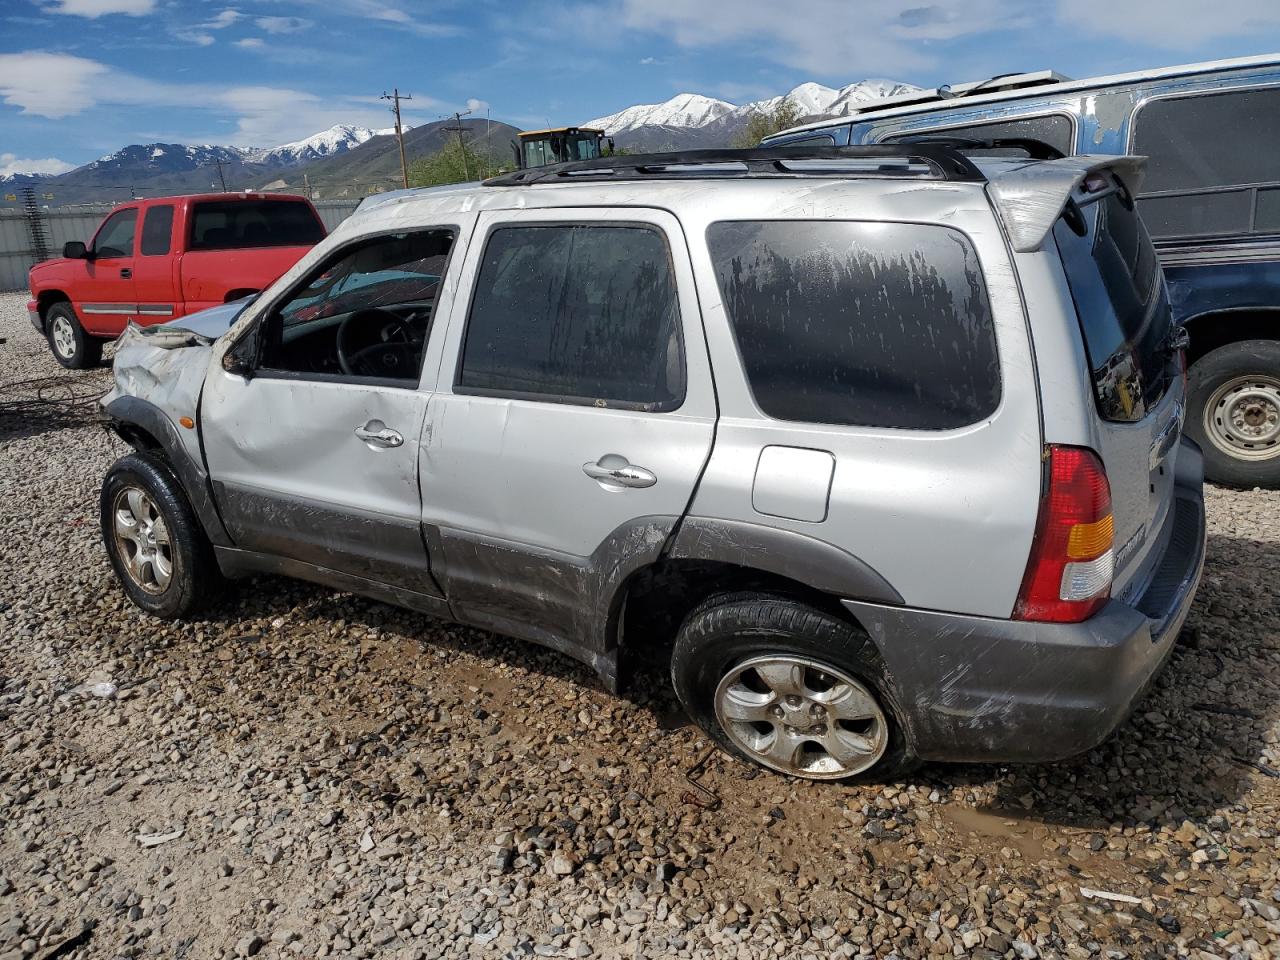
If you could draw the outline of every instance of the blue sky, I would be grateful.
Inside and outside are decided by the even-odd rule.
[[[391,121],[378,95],[396,85],[413,95],[405,120],[417,124],[466,107],[521,126],[580,122],[640,102],[658,102],[685,90],[740,102],[778,94],[808,79],[837,87],[872,75],[929,86],[1048,66],[1077,77],[1169,64],[1280,51],[1280,3],[1275,0],[713,0],[237,0],[0,0],[0,173],[34,169],[59,172],[131,143],[159,141],[269,146],[303,137],[340,121],[382,128]]]

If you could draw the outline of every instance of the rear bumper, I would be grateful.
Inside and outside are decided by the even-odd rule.
[[[1127,717],[1169,655],[1198,588],[1204,561],[1206,536],[1201,452],[1191,441],[1183,439],[1164,555],[1143,595],[1130,605],[1113,599],[1095,616],[1080,624],[1043,624],[975,617],[848,601],[844,604],[870,632],[884,659],[912,745],[923,759],[953,761],[1045,761],[1065,758],[1097,746]]]
[[[27,307],[30,321],[37,332],[43,335],[45,331],[44,323],[40,315],[36,301],[29,301]]]

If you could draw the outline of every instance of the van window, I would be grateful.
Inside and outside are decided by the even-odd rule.
[[[558,224],[497,227],[490,235],[476,281],[456,388],[458,392],[649,410],[675,410],[684,398],[685,378],[676,287],[666,238],[654,228],[638,225]]]
[[[1070,210],[1071,217],[1059,220],[1054,232],[1085,343],[1098,408],[1103,418],[1113,421],[1139,421],[1162,399],[1174,369],[1165,348],[1172,324],[1170,307],[1155,250],[1137,212],[1121,193],[1113,190],[1101,199]]]
[[[1254,185],[1280,183],[1274,156],[1280,148],[1280,88],[1266,88],[1153,100],[1140,107],[1133,120],[1132,153],[1149,157],[1139,207],[1153,237],[1171,237],[1239,234],[1270,229],[1255,218],[1255,209],[1267,217],[1270,199],[1254,191]]]
[[[1049,144],[1067,157],[1075,153],[1073,125],[1071,119],[1061,114],[1047,115],[971,124],[940,129],[917,126],[906,132],[897,132],[893,136],[885,138],[885,142],[895,142],[907,137],[928,136],[968,138],[982,140],[1009,138],[1033,139]],[[987,155],[1023,156],[1024,152],[1011,148],[986,151]]]
[[[954,229],[932,225],[803,220],[715,223],[706,234],[722,297],[756,402],[764,414],[777,419],[813,423],[937,430],[967,426],[995,412],[1001,396],[1001,378],[992,315],[978,257],[967,237]]]
[[[269,200],[199,201],[194,209],[189,250],[216,250],[286,246],[312,246],[324,238],[324,228],[309,205],[299,201]]]

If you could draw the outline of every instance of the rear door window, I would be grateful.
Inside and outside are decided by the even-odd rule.
[[[1166,348],[1171,327],[1170,307],[1155,250],[1135,207],[1119,189],[1110,189],[1101,198],[1078,207],[1074,202],[1053,230],[1085,341],[1098,409],[1105,420],[1140,421],[1159,402],[1170,382],[1173,369]]]
[[[189,250],[216,250],[313,245],[324,238],[324,228],[309,205],[298,201],[274,200],[270,201],[237,200],[233,201],[207,201],[196,203],[193,214]]]
[[[170,203],[149,207],[144,216],[140,247],[140,251],[143,256],[154,256],[165,255],[170,252],[174,215],[174,207]]]
[[[684,398],[685,378],[676,287],[666,238],[656,229],[640,225],[560,224],[498,227],[490,234],[478,275],[455,389],[460,392],[651,410],[675,410]]]
[[[1274,229],[1267,191],[1257,189],[1259,185],[1280,184],[1275,158],[1280,146],[1280,87],[1151,100],[1139,108],[1133,120],[1132,153],[1149,157],[1139,207],[1152,235],[1159,238],[1241,234]]]
[[[1001,397],[1001,378],[992,316],[979,259],[968,238],[956,230],[934,225],[817,221],[720,222],[709,226],[707,239],[722,296],[757,405],[771,418],[813,423],[937,430],[971,425],[994,412]]]

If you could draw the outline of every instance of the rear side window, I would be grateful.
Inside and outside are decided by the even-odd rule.
[[[1140,107],[1133,120],[1132,153],[1149,157],[1139,208],[1153,236],[1160,237],[1200,236],[1260,232],[1275,229],[1274,192],[1254,189],[1256,185],[1280,184],[1275,158],[1280,146],[1280,87],[1154,100]]]
[[[666,238],[656,230],[643,225],[563,225],[499,227],[490,234],[476,283],[457,383],[457,391],[651,410],[678,408],[684,397],[685,379],[676,288]]]
[[[1098,200],[1069,208],[1069,215],[1058,222],[1054,231],[1085,342],[1099,411],[1105,419],[1116,421],[1140,421],[1161,398],[1170,383],[1171,363],[1165,349],[1171,328],[1171,313],[1155,250],[1133,205],[1115,189]]]
[[[311,207],[306,203],[294,201],[265,201],[237,200],[199,202],[194,207],[189,248],[193,250],[217,250],[287,246],[311,246],[324,238],[324,229]]]
[[[1074,131],[1071,119],[1061,114],[1053,114],[938,129],[917,128],[887,138],[887,142],[894,142],[905,138],[922,136],[953,137],[986,140],[1007,138],[1039,140],[1054,147],[1067,157],[1074,153]],[[987,155],[1024,156],[1025,152],[1014,148],[1002,148],[983,152]]]
[[[167,255],[170,251],[174,214],[173,204],[152,206],[144,213],[140,250],[141,254],[145,256]]]
[[[991,309],[977,255],[967,237],[955,230],[931,225],[818,221],[720,222],[708,228],[708,242],[721,292],[755,399],[763,413],[778,419],[815,423],[920,429],[946,429],[969,425],[995,412],[1002,391]]]

